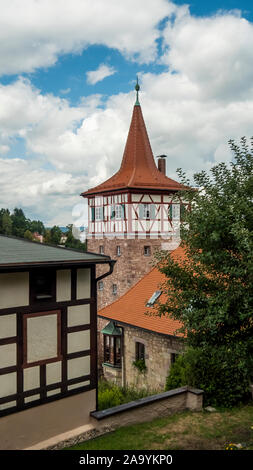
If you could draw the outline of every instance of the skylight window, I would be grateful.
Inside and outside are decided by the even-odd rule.
[[[160,296],[161,295],[161,291],[155,291],[154,293],[148,301],[146,305],[148,306],[146,307],[152,307]]]

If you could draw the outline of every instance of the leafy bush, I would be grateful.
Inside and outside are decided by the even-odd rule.
[[[141,373],[145,373],[145,372],[147,368],[144,360],[143,359],[140,359],[133,361],[133,366],[137,368]]]
[[[104,380],[100,380],[98,386],[98,409],[101,410],[106,409],[136,400],[156,393],[158,392],[153,390],[144,388],[140,389],[137,389],[133,387],[120,387],[112,383],[108,382]]]
[[[124,399],[123,393],[121,391],[116,385],[109,385],[107,388],[103,383],[102,390],[98,388],[98,409],[101,410],[107,409],[112,407],[117,406],[123,403]]]
[[[227,407],[231,407],[244,401],[249,397],[249,380],[247,374],[247,370],[246,363],[248,359],[246,355],[242,355],[242,349],[240,345],[240,349],[224,347],[214,348],[193,349],[189,348],[184,354],[179,356],[171,367],[169,375],[166,382],[166,390],[168,390],[185,385],[189,385],[204,390],[204,405],[209,405]]]

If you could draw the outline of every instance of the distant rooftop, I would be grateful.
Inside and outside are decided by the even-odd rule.
[[[0,235],[0,267],[11,266],[23,266],[40,264],[47,265],[55,265],[63,263],[65,264],[76,263],[108,263],[112,259],[108,256],[72,249],[44,244],[10,236]]]

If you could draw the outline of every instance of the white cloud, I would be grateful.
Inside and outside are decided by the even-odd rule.
[[[137,59],[143,62],[149,62],[155,59],[157,52],[157,45],[155,41],[159,38],[161,34],[157,25],[166,16],[172,14],[177,7],[167,0],[141,0],[137,2],[133,0],[122,1],[114,0],[56,0],[14,0],[10,2],[0,0],[0,75],[32,72],[40,67],[53,66],[60,55],[68,53],[78,53],[90,45],[102,44],[110,48],[115,48],[128,58]]]
[[[168,70],[160,74],[140,73],[140,100],[154,155],[167,154],[167,175],[178,180],[176,169],[181,166],[191,176],[195,171],[207,170],[215,163],[222,161],[228,162],[230,157],[227,142],[230,138],[239,140],[241,136],[252,136],[253,99],[252,80],[252,24],[241,18],[230,13],[206,18],[191,17],[187,8],[180,8],[174,22],[169,22],[164,31],[164,50],[162,61],[168,65]],[[38,211],[38,218],[60,224],[71,222],[72,207],[80,201],[79,193],[100,183],[119,169],[128,132],[135,95],[134,91],[109,97],[103,108],[100,94],[82,98],[78,106],[71,106],[66,98],[60,98],[50,94],[44,95],[27,80],[19,79],[13,84],[0,86],[0,149],[2,156],[0,163],[1,206],[21,205],[29,210]],[[17,138],[23,140],[26,151],[25,158],[7,159]]]
[[[199,92],[203,99],[209,98],[231,100],[245,98],[252,94],[253,88],[253,70],[252,66],[253,56],[253,24],[233,13],[221,14],[207,18],[192,17],[186,9],[184,15],[177,16],[175,22],[169,22],[163,33],[167,49],[162,59],[163,63],[169,65],[171,71],[175,71],[186,77],[193,83],[197,85]]]
[[[100,81],[104,80],[105,78],[110,76],[116,73],[116,69],[113,67],[108,66],[105,64],[100,64],[98,68],[95,70],[86,72],[87,79],[87,83],[93,85]]]

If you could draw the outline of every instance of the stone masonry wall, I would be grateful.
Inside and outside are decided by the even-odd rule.
[[[182,351],[183,345],[179,338],[162,335],[152,332],[148,332],[138,328],[126,327],[124,329],[124,343],[125,371],[124,369],[126,385],[138,388],[145,388],[151,390],[159,391],[164,390],[165,384],[171,365],[171,353],[178,353]],[[145,349],[145,363],[147,368],[145,373],[141,373],[133,364],[135,360],[136,348],[136,342],[144,343]]]
[[[152,269],[154,260],[154,253],[162,247],[163,240],[155,239],[156,240],[148,239],[141,240],[131,239],[104,239],[92,239],[88,240],[88,245],[87,250],[91,252],[99,253],[102,245],[104,249],[104,254],[110,256],[112,259],[117,261],[114,267],[114,272],[109,276],[103,280],[103,290],[97,292],[98,311],[102,308],[112,303],[120,297],[131,287]],[[98,265],[97,268],[97,277],[108,271],[108,266]],[[150,256],[144,255],[144,247],[150,247]],[[117,284],[117,294],[113,294],[112,290],[113,284]],[[120,246],[120,256],[117,255],[117,247]]]
[[[122,385],[127,386],[133,386],[136,388],[145,388],[149,390],[160,391],[164,390],[166,378],[168,374],[171,364],[171,353],[181,353],[183,347],[183,343],[179,338],[162,335],[152,332],[148,332],[139,328],[135,328],[118,323],[118,325],[123,327],[124,332],[123,347],[122,374]],[[145,346],[145,361],[147,369],[145,373],[140,373],[133,364],[135,360],[136,342],[142,342]],[[98,341],[99,349],[98,353],[99,361],[99,370],[102,371],[103,355],[103,335],[99,332],[105,327],[109,320],[98,317]]]

